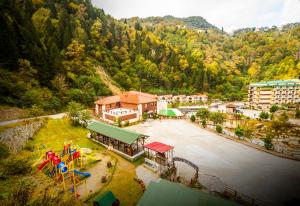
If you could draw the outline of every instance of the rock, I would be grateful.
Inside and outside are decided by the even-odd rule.
[[[298,146],[299,145],[299,141],[297,140],[292,140],[288,142],[288,145],[294,146]]]
[[[91,154],[92,152],[93,151],[89,148],[81,148],[81,151],[85,154]]]
[[[264,146],[264,141],[263,141],[259,139],[252,139],[251,142],[252,143],[260,146]]]

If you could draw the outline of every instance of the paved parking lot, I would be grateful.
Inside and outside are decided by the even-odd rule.
[[[287,203],[292,200],[295,201],[300,201],[300,162],[282,158],[265,153],[239,143],[227,139],[205,130],[185,120],[156,120],[149,123],[132,126],[128,129],[140,132],[149,135],[147,142],[158,141],[174,146],[174,155],[188,159],[198,165],[200,174],[199,179],[200,183],[212,190],[217,190],[222,191],[225,185],[246,195],[265,201],[270,202],[274,205],[282,205]],[[189,180],[193,175],[193,170],[183,163],[178,163],[179,170],[179,174]]]

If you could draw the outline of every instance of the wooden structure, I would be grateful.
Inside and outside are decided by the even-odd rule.
[[[164,144],[159,142],[153,142],[148,144],[147,144],[144,146],[145,150],[145,163],[149,165],[152,164],[151,166],[154,168],[158,169],[160,173],[164,172],[167,169],[173,166],[173,151],[174,147],[169,145]]]
[[[126,158],[130,160],[135,160],[144,153],[144,142],[147,135],[140,134],[132,131],[127,130],[100,122],[95,121],[86,127],[91,131],[91,138],[96,141],[100,143],[104,146],[120,154]]]

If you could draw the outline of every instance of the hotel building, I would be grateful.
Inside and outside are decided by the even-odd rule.
[[[298,103],[300,100],[300,79],[292,79],[290,80],[278,80],[263,82],[251,83],[249,86],[248,94],[249,106],[255,108],[264,110],[268,109],[273,105],[278,105],[292,103]]]

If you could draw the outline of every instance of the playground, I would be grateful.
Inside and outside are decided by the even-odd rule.
[[[19,153],[14,155],[17,159],[24,159],[32,170],[18,177],[12,176],[4,181],[0,181],[0,190],[5,191],[4,195],[18,191],[22,189],[22,193],[29,191],[30,195],[29,203],[39,205],[46,201],[48,205],[54,205],[58,203],[65,205],[91,205],[95,197],[110,191],[120,200],[120,205],[129,206],[136,205],[142,194],[142,190],[140,186],[134,179],[136,175],[135,169],[136,165],[124,159],[97,143],[86,137],[89,131],[81,127],[73,127],[67,118],[61,119],[49,119],[46,123],[32,139],[28,140],[26,146]],[[23,189],[22,182],[27,186],[28,190]],[[127,185],[127,187],[120,187],[120,185]]]

